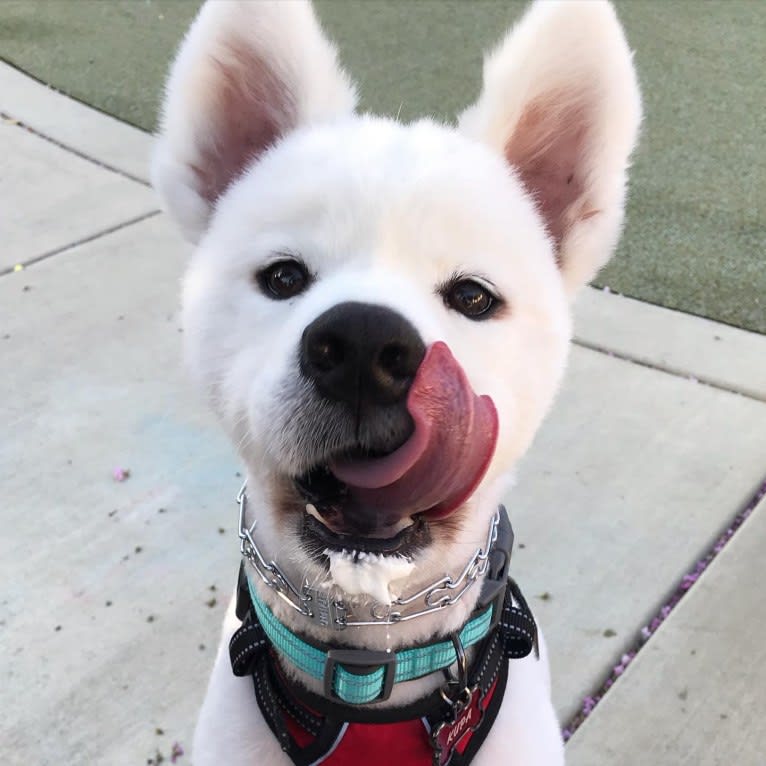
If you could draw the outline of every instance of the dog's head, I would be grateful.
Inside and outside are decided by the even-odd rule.
[[[168,210],[197,247],[184,284],[184,318],[188,361],[248,466],[250,501],[258,506],[260,534],[269,553],[313,578],[325,571],[325,551],[341,548],[404,554],[418,566],[411,582],[458,568],[484,536],[508,472],[529,444],[553,397],[563,371],[570,336],[569,299],[609,258],[621,228],[628,158],[637,136],[641,105],[630,55],[615,13],[607,2],[538,2],[485,62],[483,92],[454,128],[426,120],[407,125],[354,112],[355,92],[306,2],[241,2],[207,3],[190,31],[171,72],[153,175]]]

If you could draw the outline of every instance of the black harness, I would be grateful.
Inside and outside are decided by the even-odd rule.
[[[526,657],[532,651],[538,652],[536,624],[526,601],[516,583],[507,575],[514,535],[505,509],[501,506],[498,536],[489,554],[489,565],[477,605],[469,620],[488,609],[493,609],[491,629],[478,645],[472,662],[468,664],[457,631],[451,635],[457,659],[458,678],[451,678],[445,673],[445,684],[435,692],[407,706],[381,709],[378,705],[351,705],[325,695],[315,694],[286,676],[279,665],[277,650],[272,646],[257,616],[250,594],[243,562],[240,568],[236,613],[242,624],[232,637],[229,648],[233,671],[236,676],[252,676],[257,703],[265,720],[284,751],[296,766],[308,766],[322,760],[337,745],[346,724],[387,725],[422,720],[431,746],[430,750],[432,766],[468,766],[489,732],[502,702],[508,675],[508,659]],[[334,648],[302,639],[332,654],[342,654],[344,668],[366,673],[376,669],[370,662],[371,653],[364,649]],[[311,740],[299,745],[295,735],[297,725]]]

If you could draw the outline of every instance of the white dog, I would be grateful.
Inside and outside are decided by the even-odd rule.
[[[454,128],[426,120],[407,125],[355,112],[355,91],[306,1],[215,1],[206,3],[184,41],[170,77],[152,176],[168,210],[197,247],[185,280],[183,301],[187,359],[248,469],[242,497],[244,566],[239,589],[239,619],[230,611],[195,735],[195,766],[366,763],[538,766],[563,763],[563,747],[551,702],[545,649],[517,588],[506,588],[510,537],[500,501],[509,485],[508,474],[532,440],[562,378],[570,340],[570,298],[608,259],[621,231],[628,160],[637,138],[641,106],[631,55],[613,9],[606,1],[537,2],[485,62],[483,91]]]

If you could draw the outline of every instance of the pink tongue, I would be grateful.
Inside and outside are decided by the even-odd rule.
[[[330,467],[335,476],[347,485],[355,507],[380,514],[384,523],[389,525],[404,517],[423,512],[429,518],[444,517],[456,509],[470,496],[485,474],[496,445],[498,430],[497,414],[491,398],[474,394],[462,368],[454,358],[445,342],[436,342],[427,350],[408,395],[407,406],[415,425],[413,434],[398,450],[382,458],[359,460],[341,460],[331,463]]]

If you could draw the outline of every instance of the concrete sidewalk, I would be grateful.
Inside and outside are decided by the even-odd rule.
[[[162,214],[145,178],[150,137],[45,88],[9,67],[0,64],[0,219],[5,247],[0,251],[0,397],[0,491],[4,534],[0,543],[0,643],[4,660],[0,685],[0,736],[5,764],[145,764],[179,745],[188,748],[238,559],[233,497],[240,481],[235,457],[181,372],[177,291],[188,250]],[[766,337],[589,289],[578,303],[575,346],[563,394],[519,472],[517,488],[508,499],[518,542],[513,567],[546,631],[552,657],[555,701],[563,726],[569,722],[621,661],[641,643],[640,633],[742,509],[751,502],[766,478]],[[766,610],[758,593],[764,537],[763,502],[593,711],[569,744],[571,764],[763,765],[759,711],[766,707],[761,635],[766,629]],[[126,482],[112,479],[116,466],[131,470]]]

